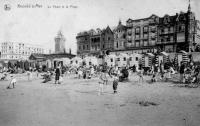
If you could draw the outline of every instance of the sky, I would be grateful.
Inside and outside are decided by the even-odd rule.
[[[133,19],[144,18],[151,16],[153,14],[155,14],[162,17],[166,14],[173,15],[181,11],[186,12],[188,7],[189,0],[0,0],[0,42],[5,42],[7,41],[28,43],[32,44],[39,45],[44,48],[54,50],[54,46],[55,44],[54,39],[58,32],[61,30],[66,39],[66,50],[72,49],[72,53],[76,53],[77,46],[76,43],[76,37],[77,33],[87,30],[99,28],[101,29],[105,28],[109,25],[111,27],[117,26],[120,19],[124,25],[129,18]],[[192,11],[196,14],[196,18],[200,20],[200,0],[191,0]],[[8,3],[12,9],[6,11],[3,6]]]

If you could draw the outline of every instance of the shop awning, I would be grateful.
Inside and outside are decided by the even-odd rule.
[[[163,51],[163,52],[160,53],[165,56],[166,56],[170,55],[169,54]]]
[[[150,53],[148,53],[146,54],[152,57],[154,57],[154,54]]]
[[[186,51],[182,50],[179,52],[186,54],[188,54]]]

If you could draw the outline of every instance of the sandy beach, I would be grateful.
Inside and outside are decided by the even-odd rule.
[[[118,93],[113,95],[112,83],[110,80],[104,88],[104,94],[99,96],[98,95],[98,78],[94,78],[89,80],[76,79],[72,76],[64,77],[64,83],[55,85],[53,81],[46,83],[41,83],[42,79],[34,77],[34,78],[31,82],[27,81],[26,77],[21,75],[21,81],[19,78],[15,89],[5,89],[10,81],[0,81],[0,125],[3,126],[200,126],[200,88],[189,88],[177,86],[173,83],[169,82],[158,82],[151,84],[146,82],[142,83],[137,82],[138,77],[134,74],[129,77],[129,81],[124,83],[120,82],[118,88]],[[154,103],[145,106],[140,103],[146,101]],[[146,81],[150,79],[149,77],[145,77]]]

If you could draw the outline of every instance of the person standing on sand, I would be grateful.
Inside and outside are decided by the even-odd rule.
[[[55,75],[56,73],[55,78],[55,85],[57,81],[59,85],[59,83],[60,73],[61,75],[60,70],[58,66],[55,71]]]
[[[181,62],[180,71],[179,70],[180,74],[180,83],[183,83],[184,78],[184,74],[185,66],[183,62]]]
[[[104,84],[106,84],[106,74],[104,70],[103,72],[101,72],[100,76],[99,80],[100,78],[99,85],[99,90],[98,95],[104,94],[103,93]]]
[[[113,79],[113,89],[115,95],[117,93],[117,89],[119,78],[117,74],[114,74],[113,77],[114,81]]]
[[[32,80],[31,79],[31,74],[30,70],[27,71],[28,81]]]
[[[138,73],[137,73],[139,77],[138,82],[141,83],[139,82],[144,82],[144,76],[143,78],[144,70],[142,67],[139,71],[138,69]]]

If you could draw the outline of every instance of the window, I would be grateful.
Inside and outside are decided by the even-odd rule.
[[[144,46],[148,46],[148,41],[143,41]]]
[[[108,42],[110,39],[110,37],[108,37]]]
[[[87,50],[89,50],[89,46],[87,44]]]
[[[110,59],[112,63],[113,61],[112,57],[111,59]]]
[[[103,43],[103,48],[104,50],[105,46]]]
[[[117,41],[116,47],[118,48],[118,43]]]
[[[132,61],[132,57],[130,57],[129,60]]]
[[[137,57],[135,57],[135,59],[137,62],[139,58]]]
[[[136,47],[139,47],[140,43],[139,45],[139,42],[136,42]]]
[[[139,34],[140,32],[140,28],[136,28],[135,31],[136,34]]]
[[[122,58],[125,60],[123,61],[126,61],[126,57]]]
[[[120,58],[117,58],[117,61],[120,61]]]
[[[182,25],[180,26],[179,27],[179,32],[184,32],[185,31],[185,27],[186,26]]]
[[[170,37],[169,38],[168,36],[167,41],[170,41]]]
[[[124,40],[126,37],[125,33],[123,36]]]
[[[148,32],[148,27],[147,26],[143,28],[143,32],[146,33]]]
[[[120,46],[122,46],[122,42],[120,42]]]
[[[161,29],[161,33],[164,33],[164,29]]]

